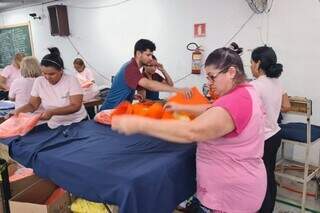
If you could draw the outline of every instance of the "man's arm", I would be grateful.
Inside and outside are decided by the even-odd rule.
[[[138,85],[146,89],[153,91],[171,92],[176,92],[180,91],[180,89],[170,86],[166,84],[161,83],[156,81],[147,79],[147,78],[144,77],[139,80]]]

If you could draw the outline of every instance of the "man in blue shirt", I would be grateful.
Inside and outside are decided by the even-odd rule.
[[[151,63],[153,59],[152,58],[153,53],[156,49],[155,45],[152,41],[145,39],[141,39],[136,42],[134,49],[134,57],[128,62],[123,65],[115,76],[110,90],[100,110],[112,109],[116,107],[121,102],[126,100],[132,103],[134,96],[135,92],[138,87],[144,88],[148,90],[155,91],[174,92],[183,91],[187,97],[191,97],[191,90],[187,88],[183,88],[179,89],[147,78],[142,75],[140,71],[140,68]]]

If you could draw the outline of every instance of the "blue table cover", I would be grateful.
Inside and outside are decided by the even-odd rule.
[[[51,130],[41,125],[23,137],[13,137],[0,141],[1,143],[9,145],[10,156],[25,166],[34,169],[35,173],[41,177],[49,179],[73,194],[95,202],[101,202],[119,205],[121,213],[172,213],[175,207],[194,193],[196,188],[195,177],[195,152],[196,146],[192,144],[176,144],[140,134],[129,136],[122,135],[112,131],[110,127],[98,124],[93,121],[85,121],[80,123]]]

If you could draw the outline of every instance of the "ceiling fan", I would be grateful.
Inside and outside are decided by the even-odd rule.
[[[249,5],[252,10],[257,14],[260,14],[266,11],[268,6],[268,0],[246,0],[246,1]]]

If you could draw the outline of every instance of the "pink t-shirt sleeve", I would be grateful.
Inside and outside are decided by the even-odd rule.
[[[226,136],[236,136],[238,135],[244,130],[248,123],[251,117],[252,113],[252,100],[251,96],[248,91],[245,87],[240,87],[231,93],[221,97],[214,103],[214,107],[220,107],[224,109],[228,112],[232,119],[234,123],[235,128],[233,132],[230,133]]]
[[[1,73],[1,77],[2,76],[6,78],[8,78],[11,74],[13,70],[12,71],[11,65],[9,65],[5,67]]]
[[[14,80],[11,85],[9,91],[9,95],[8,95],[10,99],[14,99],[16,98],[17,90],[18,85],[19,87],[19,82],[15,80]]]
[[[79,82],[75,77],[71,76],[70,77],[70,88],[69,86],[70,91],[69,92],[70,96],[75,95],[82,95],[83,93],[83,91]]]
[[[86,76],[89,81],[93,81],[96,79],[94,79],[92,71],[89,69],[87,69],[87,74],[86,72],[87,75]]]
[[[39,86],[41,78],[37,78],[36,80],[35,78],[34,84],[33,84],[31,92],[31,96],[36,97],[40,97],[39,92]]]

